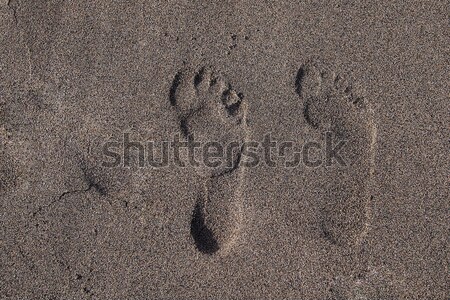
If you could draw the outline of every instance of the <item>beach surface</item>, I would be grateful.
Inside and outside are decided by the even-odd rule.
[[[449,6],[445,1],[126,1],[0,0],[0,299],[284,299],[345,300],[449,299],[448,273],[449,193]],[[207,158],[208,145],[220,152],[212,164]]]

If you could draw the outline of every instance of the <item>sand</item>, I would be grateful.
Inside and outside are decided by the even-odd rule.
[[[277,1],[273,3],[258,1],[43,1],[1,0],[0,5],[0,213],[0,299],[412,299],[448,299],[449,126],[448,7],[444,1]],[[238,145],[230,156],[219,159],[220,165],[181,166],[174,162],[173,148],[168,165],[160,166],[137,154],[150,140],[159,146],[175,139],[181,144],[180,161],[189,161],[189,147],[210,142]],[[266,151],[264,140],[270,136],[278,148]],[[330,144],[344,159],[342,163],[325,149]],[[130,160],[118,149],[127,140]],[[253,142],[261,143],[255,151],[245,147]],[[115,151],[105,152],[107,142],[114,146]],[[260,159],[258,164],[250,159],[252,153]],[[297,157],[299,163],[285,164]],[[294,148],[277,146],[294,143]]]

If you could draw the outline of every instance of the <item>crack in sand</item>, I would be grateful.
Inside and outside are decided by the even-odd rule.
[[[72,190],[66,191],[59,195],[58,198],[55,199],[46,205],[40,206],[37,210],[32,213],[33,218],[34,217],[39,213],[43,211],[48,209],[56,203],[61,201],[65,196],[76,193],[82,193],[89,192],[92,188],[96,188],[96,186],[94,183],[90,183],[86,189],[82,189]]]
[[[12,11],[13,16],[16,26],[18,25],[17,12],[17,8],[15,8],[11,5],[11,1],[13,0],[9,0],[7,3],[8,8]]]
[[[25,35],[24,31],[20,28],[18,19],[17,12],[18,7],[12,4],[12,0],[9,0],[7,3],[8,8],[12,11],[12,16],[14,20],[14,22],[19,31],[20,35],[22,38],[24,42],[24,44],[27,50],[28,65],[28,69],[29,85],[32,85],[33,80],[32,69],[32,52],[30,46],[25,37]]]

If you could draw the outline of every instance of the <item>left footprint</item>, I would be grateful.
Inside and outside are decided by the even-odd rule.
[[[241,164],[241,147],[247,138],[248,132],[246,121],[247,108],[243,95],[237,92],[225,81],[221,75],[205,67],[197,71],[189,70],[184,70],[175,75],[169,97],[171,105],[175,108],[178,116],[180,130],[189,143],[193,142],[193,137],[203,145],[207,142],[219,143],[225,149],[232,143],[239,145],[232,155],[220,158],[220,164],[213,167],[200,166],[196,170],[197,174],[204,179],[203,187],[199,194],[193,213],[191,224],[191,233],[198,250],[203,253],[210,254],[229,250],[238,236],[242,222],[242,208],[243,200],[241,191],[243,176],[243,168]]]

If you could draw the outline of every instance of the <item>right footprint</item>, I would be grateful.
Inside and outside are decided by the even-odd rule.
[[[322,180],[320,194],[321,228],[325,238],[334,244],[343,245],[350,245],[361,242],[361,238],[367,233],[368,219],[370,212],[370,202],[371,198],[369,187],[374,167],[374,150],[376,139],[376,131],[370,106],[366,99],[353,90],[352,86],[337,74],[317,61],[310,61],[302,66],[297,73],[296,91],[303,101],[304,107],[303,116],[312,129],[322,135],[331,134],[334,144],[342,140],[346,142],[337,154],[345,161],[345,166],[327,165],[325,176]]]
[[[238,236],[242,222],[242,207],[243,201],[241,193],[243,175],[243,167],[241,163],[242,144],[246,141],[248,133],[246,118],[247,109],[243,94],[236,92],[224,79],[221,75],[206,67],[199,70],[184,70],[175,75],[170,93],[170,102],[177,112],[180,130],[189,143],[199,142],[203,145],[210,142],[221,145],[225,151],[229,145],[234,144],[234,151],[224,157],[218,158],[219,165],[209,166],[202,165],[196,168],[197,174],[204,180],[203,187],[199,192],[197,202],[193,210],[191,225],[191,234],[198,250],[205,254],[224,253],[229,250]]]

